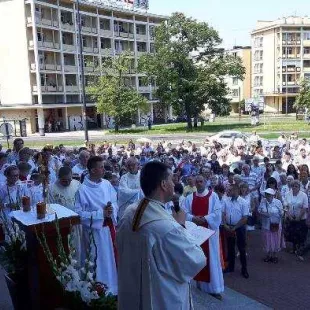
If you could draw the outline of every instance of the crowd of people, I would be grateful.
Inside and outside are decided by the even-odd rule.
[[[160,195],[169,199],[160,204],[168,218],[173,218],[184,227],[185,220],[214,230],[215,234],[200,247],[207,262],[205,266],[200,263],[193,275],[198,288],[221,300],[224,289],[223,273],[234,272],[236,255],[240,258],[241,274],[245,279],[249,278],[247,262],[247,235],[254,230],[259,230],[262,236],[262,247],[265,252],[263,262],[275,264],[281,262],[278,254],[285,247],[300,260],[304,260],[304,255],[308,249],[307,238],[310,219],[308,209],[310,196],[309,165],[310,147],[306,139],[299,139],[295,133],[289,137],[281,135],[275,145],[261,139],[255,134],[247,141],[233,139],[226,145],[207,139],[198,145],[189,141],[175,145],[164,141],[154,145],[149,142],[135,144],[131,139],[127,145],[119,145],[105,142],[100,145],[70,149],[60,145],[55,147],[47,145],[40,151],[25,146],[22,138],[15,139],[13,149],[0,152],[0,206],[8,213],[18,207],[22,196],[30,196],[33,205],[43,200],[42,179],[40,172],[40,155],[44,154],[48,158],[49,180],[48,201],[72,209],[80,215],[82,224],[74,228],[74,235],[79,263],[84,261],[86,241],[89,236],[89,228],[93,231],[97,252],[97,281],[107,284],[111,293],[118,294],[121,289],[117,274],[123,269],[122,278],[126,272],[122,266],[124,259],[119,251],[127,246],[121,241],[117,250],[118,225],[122,236],[122,227],[126,225],[130,205],[148,200],[148,204],[156,204],[157,198],[142,182],[141,170],[149,163],[159,163],[142,174],[146,184],[160,180]],[[185,264],[194,259],[185,247],[180,255],[184,258],[174,257],[175,267],[169,267],[167,253],[160,253],[161,249],[157,248],[158,254],[154,263],[162,272],[166,272],[165,268],[177,268],[177,259]],[[165,172],[158,174],[165,166],[171,173],[171,182],[161,179]],[[141,217],[136,223],[135,230],[149,221]],[[173,241],[161,241],[162,248]],[[124,265],[130,262],[126,259]],[[173,196],[167,195],[172,191]]]

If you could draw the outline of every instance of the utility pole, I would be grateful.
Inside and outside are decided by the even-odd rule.
[[[77,18],[78,30],[79,50],[79,54],[80,62],[79,60],[80,72],[80,84],[82,89],[81,90],[81,101],[82,107],[81,105],[82,113],[83,125],[84,129],[84,133],[85,143],[88,144],[89,140],[88,132],[87,119],[86,109],[85,92],[85,80],[84,69],[83,48],[82,35],[81,30],[82,32],[81,16],[80,11],[79,0],[76,0]]]
[[[238,96],[239,104],[239,123],[241,120],[241,101],[240,103],[241,99],[241,93],[240,95],[241,90],[241,87],[239,86],[238,90],[238,94],[239,98]],[[239,80],[238,81],[239,83]]]

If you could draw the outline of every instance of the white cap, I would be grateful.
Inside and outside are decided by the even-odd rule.
[[[267,189],[263,192],[274,196],[275,195],[275,191],[273,189],[269,188]]]

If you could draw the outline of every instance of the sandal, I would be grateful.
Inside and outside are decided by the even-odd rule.
[[[270,262],[271,261],[271,257],[267,256],[264,260],[264,262]]]
[[[278,258],[276,257],[275,256],[272,260],[273,263],[277,264],[278,262]]]

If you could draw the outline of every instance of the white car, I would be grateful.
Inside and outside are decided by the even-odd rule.
[[[238,141],[241,143],[243,140],[245,145],[246,144],[252,140],[250,136],[246,134],[239,131],[232,131],[228,130],[226,131],[222,131],[210,137],[209,140],[213,142],[214,141],[218,142],[225,146],[231,144],[232,144],[233,141]],[[261,140],[263,143],[267,141],[266,140],[259,137],[258,140]],[[254,138],[253,141],[254,143]]]

